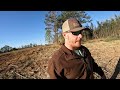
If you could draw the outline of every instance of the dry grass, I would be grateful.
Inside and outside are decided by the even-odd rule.
[[[110,78],[112,75],[114,71],[116,65],[120,57],[120,40],[116,40],[108,42],[104,42],[104,40],[99,40],[99,42],[97,41],[91,41],[91,43],[88,43],[84,44],[90,51],[95,60],[98,64],[98,65],[102,67],[103,71],[104,70],[107,77],[108,78]],[[119,76],[119,74],[117,78],[120,78]]]

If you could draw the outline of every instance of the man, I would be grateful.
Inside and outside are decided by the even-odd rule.
[[[73,18],[70,18],[65,21],[62,26],[62,34],[65,40],[65,42],[58,51],[56,51],[52,57],[48,62],[48,73],[51,79],[94,79],[93,72],[97,72],[104,80],[106,78],[103,71],[102,70],[94,61],[94,60],[91,55],[88,49],[85,47],[81,45],[82,35],[81,33],[84,29],[77,19]]]

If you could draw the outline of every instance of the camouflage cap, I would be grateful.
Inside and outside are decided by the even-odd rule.
[[[74,18],[69,18],[71,19],[68,19],[63,23],[62,28],[62,32],[71,31],[76,32],[74,31],[78,31],[84,29],[84,27],[82,27],[82,26],[78,20]]]

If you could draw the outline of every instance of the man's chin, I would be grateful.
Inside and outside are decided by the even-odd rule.
[[[76,42],[76,47],[80,47],[81,45],[81,43],[80,42]]]

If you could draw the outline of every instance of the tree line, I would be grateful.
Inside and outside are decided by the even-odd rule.
[[[120,20],[120,16],[115,15],[115,18],[111,18],[110,20],[105,20],[107,21],[101,22],[97,21],[98,26],[96,27],[93,25],[91,17],[84,11],[48,11],[48,12],[45,16],[45,23],[46,27],[45,30],[46,34],[45,35],[45,39],[46,43],[50,44],[57,43],[62,42],[60,41],[64,42],[64,40],[61,33],[62,29],[61,31],[62,27],[61,29],[62,24],[66,19],[71,18],[76,18],[82,23],[80,24],[84,24],[86,23],[90,25],[83,26],[87,29],[82,32],[83,36],[83,41],[86,41],[90,39],[106,38],[109,37],[115,37],[119,38],[120,36],[120,25],[119,27]]]
[[[120,22],[120,16],[115,15],[115,17],[110,19],[111,20],[106,20],[103,22],[101,22],[97,21],[98,27],[96,28],[95,29],[93,33],[94,33],[94,38],[98,39],[99,38],[107,38],[108,37],[120,39],[120,24],[119,26]]]
[[[39,45],[35,44],[29,43],[31,44],[20,46],[22,47],[15,48],[14,46],[14,48],[8,45],[6,45],[1,48],[0,49],[0,53],[3,53],[13,51],[22,49],[27,48],[35,47]]]

